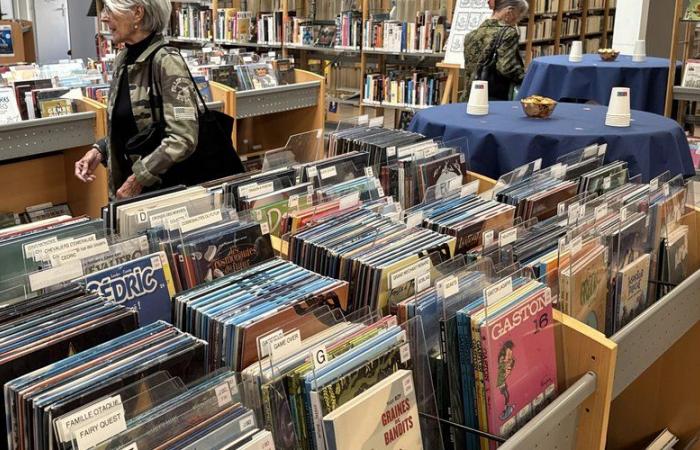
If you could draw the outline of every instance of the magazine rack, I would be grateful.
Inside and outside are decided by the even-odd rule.
[[[7,193],[0,202],[0,211],[22,211],[28,206],[49,202],[56,204],[68,202],[74,215],[86,214],[95,217],[99,217],[101,207],[107,203],[107,174],[102,166],[98,167],[96,174],[97,178],[93,183],[85,184],[76,179],[74,175],[74,165],[94,143],[98,139],[106,134],[106,106],[88,98],[76,101],[77,113],[66,116],[30,120],[0,126],[0,189]]]
[[[295,83],[271,88],[245,91],[237,91],[230,87],[214,82],[210,83],[213,99],[224,103],[224,112],[236,119],[233,135],[233,142],[236,149],[243,158],[262,155],[265,151],[284,146],[289,136],[317,129],[322,129],[324,121],[324,108],[325,86],[323,77],[306,71],[295,69]]]

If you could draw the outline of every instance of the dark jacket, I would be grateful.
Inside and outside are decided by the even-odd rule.
[[[476,78],[476,70],[480,61],[486,59],[492,42],[501,30],[505,29],[501,43],[497,50],[497,69],[500,74],[511,81],[512,86],[521,84],[525,74],[524,64],[519,49],[519,31],[517,27],[506,25],[495,19],[487,19],[480,26],[465,37],[464,44],[465,76],[465,87],[462,101],[468,101],[472,83]]]
[[[186,158],[196,149],[198,136],[197,105],[198,97],[189,75],[186,64],[176,48],[166,47],[159,50],[153,57],[154,80],[162,97],[165,128],[166,136],[155,150],[143,158],[133,155],[128,155],[133,162],[131,167],[137,181],[142,185],[148,187],[161,182],[160,176],[176,163]],[[153,122],[148,96],[149,78],[149,69],[148,58],[157,48],[165,43],[162,35],[156,35],[146,50],[138,57],[133,65],[125,66],[126,51],[119,52],[115,60],[113,77],[110,88],[108,103],[108,136],[96,143],[109,170],[109,188],[112,198],[126,179],[117,160],[120,156],[110,150],[111,119],[120,79],[123,70],[128,70],[128,77],[132,111],[139,132],[145,129]]]

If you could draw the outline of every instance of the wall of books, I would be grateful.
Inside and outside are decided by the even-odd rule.
[[[244,173],[194,186],[177,186],[107,203],[97,216],[75,214],[67,204],[38,205],[4,215],[0,236],[0,321],[7,336],[0,344],[7,448],[305,448],[352,449],[366,447],[453,449],[523,445],[528,434],[588,386],[572,433],[556,433],[557,423],[549,422],[553,442],[570,439],[565,448],[604,448],[613,390],[617,342],[625,343],[624,336],[700,278],[699,211],[684,179],[666,173],[644,184],[623,161],[605,162],[606,144],[574,150],[547,168],[538,159],[493,181],[470,172],[464,140],[445,141],[382,126],[364,115],[339,125],[325,142],[319,129],[289,136],[285,146],[266,153],[260,166]]]

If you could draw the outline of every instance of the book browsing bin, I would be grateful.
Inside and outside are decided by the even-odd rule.
[[[236,119],[232,138],[234,146],[242,158],[260,155],[268,150],[285,146],[289,136],[313,130],[324,129],[325,85],[323,76],[295,68],[295,83],[256,90],[239,91],[216,82],[209,82],[214,101],[223,101],[223,111]],[[247,148],[246,142],[252,142],[255,136],[256,148]]]
[[[96,172],[97,180],[87,185],[74,177],[74,165],[97,140],[106,135],[106,107],[100,103],[90,99],[76,100],[77,113],[64,116],[28,120],[0,126],[0,191],[4,193],[0,201],[0,211],[23,211],[26,207],[47,202],[68,203],[74,215],[85,214],[99,218],[101,208],[108,200],[106,171],[101,165]]]

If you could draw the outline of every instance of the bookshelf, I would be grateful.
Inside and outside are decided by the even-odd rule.
[[[569,53],[571,41],[578,40],[584,41],[584,52],[595,52],[599,48],[607,47],[611,43],[616,0],[535,0],[531,2],[531,6],[528,16],[520,23],[521,37],[521,48],[524,54],[523,58],[527,66],[536,57]]]

